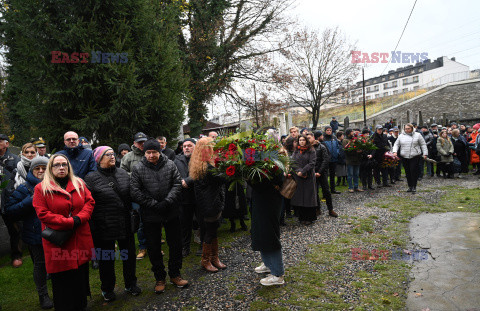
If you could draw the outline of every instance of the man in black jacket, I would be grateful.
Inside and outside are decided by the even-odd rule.
[[[392,151],[395,143],[398,138],[399,134],[399,130],[398,127],[394,127],[392,133],[392,135],[388,137],[388,140]],[[401,161],[399,161],[397,165],[393,168],[394,172],[393,176],[394,176],[393,180],[396,181],[404,181],[400,178],[401,176]]]
[[[162,153],[159,142],[153,139],[145,142],[144,147],[145,156],[133,169],[131,177],[131,199],[139,204],[141,217],[144,224],[144,231],[147,241],[147,249],[156,281],[154,292],[159,294],[164,292],[166,275],[161,249],[162,227],[165,228],[167,242],[169,250],[168,270],[171,282],[179,288],[187,287],[189,282],[181,278],[180,271],[182,264],[182,248],[181,225],[179,217],[180,210],[179,203],[182,186],[181,176],[175,164]]]
[[[329,211],[329,216],[338,217],[337,213],[333,209],[333,205],[332,198],[328,183],[328,168],[330,156],[326,147],[321,143],[315,139],[314,134],[308,132],[307,136],[311,143],[314,147],[316,151],[316,157],[315,170],[317,194],[318,209],[321,213],[320,205],[321,207],[320,200],[318,194],[319,187],[321,187],[323,196],[325,198],[328,211]]]
[[[390,149],[387,137],[383,132],[383,125],[377,125],[375,133],[372,137],[372,141],[377,148],[379,148],[374,151],[373,156],[376,162],[374,169],[374,174],[377,185],[377,187],[392,187],[388,183],[388,169],[381,166],[384,160],[384,156],[386,152]],[[379,178],[381,174],[381,179]]]
[[[176,155],[176,158],[174,162],[177,167],[182,179],[181,181],[182,185],[181,199],[181,213],[180,218],[182,226],[182,256],[185,257],[189,255],[190,251],[190,245],[192,233],[193,218],[195,210],[195,204],[194,181],[189,175],[189,162],[195,147],[195,140],[191,138],[186,138],[182,146],[183,154]]]
[[[167,142],[166,137],[162,136],[158,136],[157,139],[157,140],[159,143],[161,148],[161,152],[167,156],[167,158],[173,161],[174,161],[176,156],[174,151],[171,149],[167,147]]]
[[[17,165],[20,160],[18,156],[14,155],[8,150],[9,146],[9,140],[8,136],[4,134],[0,134],[0,174],[2,174],[0,182],[9,181],[8,185],[2,192],[0,202],[2,211],[9,197],[13,192],[14,179]],[[22,259],[21,233],[21,222],[17,222],[1,213],[10,237],[11,257],[13,267],[19,267],[23,264]]]

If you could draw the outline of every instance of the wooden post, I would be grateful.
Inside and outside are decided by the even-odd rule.
[[[345,116],[344,123],[344,130],[350,127],[349,119],[348,115],[346,118]]]
[[[410,119],[411,121],[410,116],[410,110],[407,110],[406,122],[409,123],[411,122]]]
[[[418,113],[418,126],[420,127],[424,125],[423,122],[423,118],[422,113],[420,110]]]

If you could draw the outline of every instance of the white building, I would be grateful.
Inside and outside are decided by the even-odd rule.
[[[422,62],[393,70],[384,75],[365,80],[365,99],[367,100],[399,94],[440,85],[447,83],[469,79],[470,75],[469,67],[460,63],[456,62],[454,57],[450,59],[446,57],[439,57],[433,62],[429,59]],[[363,102],[363,96],[362,81],[359,81],[351,91],[351,97],[353,102]]]

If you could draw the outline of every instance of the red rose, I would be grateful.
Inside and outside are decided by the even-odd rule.
[[[274,171],[277,171],[279,168],[276,164],[273,168]]]
[[[230,150],[228,151],[236,151],[237,150],[237,146],[234,144],[232,143],[230,144],[228,149]]]
[[[226,172],[227,176],[233,176],[235,173],[235,166],[229,166],[226,170]]]
[[[247,166],[251,166],[256,162],[252,159],[254,158],[246,160],[246,164]]]
[[[218,167],[218,165],[220,161],[220,160],[217,156],[217,159],[216,157],[214,161],[215,167]]]

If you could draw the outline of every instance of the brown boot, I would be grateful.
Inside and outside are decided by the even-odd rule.
[[[158,294],[163,293],[165,290],[166,284],[165,280],[159,280],[161,281],[157,281],[154,288],[155,293]]]
[[[218,272],[218,269],[213,266],[210,260],[210,256],[212,245],[213,244],[209,244],[203,243],[203,248],[201,262],[202,268],[209,272]]]
[[[219,260],[218,253],[218,238],[216,238],[212,241],[211,248],[211,255],[210,259],[211,263],[217,268],[220,269],[224,269],[227,267]]]

